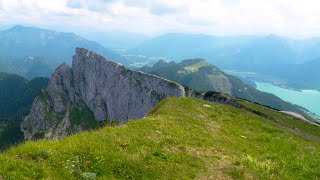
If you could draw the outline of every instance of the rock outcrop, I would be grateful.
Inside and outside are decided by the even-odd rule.
[[[126,69],[120,64],[112,62],[93,52],[77,47],[75,56],[73,57],[72,68],[70,68],[65,64],[60,65],[53,74],[47,87],[34,101],[29,115],[25,117],[21,125],[26,140],[41,138],[59,138],[78,131],[93,128],[92,122],[87,122],[94,118],[97,122],[106,121],[116,121],[120,123],[124,123],[131,119],[138,119],[144,117],[146,113],[158,104],[163,99],[174,96],[180,97],[187,95],[184,87],[178,84],[159,77]],[[80,118],[84,116],[88,118]],[[187,92],[189,94],[193,92]]]

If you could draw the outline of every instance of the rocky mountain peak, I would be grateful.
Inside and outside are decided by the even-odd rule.
[[[52,75],[49,83],[44,92],[35,99],[29,115],[25,117],[21,126],[27,140],[28,139],[34,139],[40,137],[50,138],[61,137],[84,129],[85,122],[81,122],[73,120],[71,116],[75,114],[74,109],[77,109],[78,116],[80,117],[82,112],[86,110],[92,112],[95,120],[99,122],[104,121],[116,121],[120,123],[124,123],[131,119],[139,119],[145,116],[147,112],[157,105],[160,101],[168,97],[177,96],[185,96],[185,90],[183,86],[156,76],[129,70],[125,68],[120,64],[108,60],[96,53],[83,48],[77,48],[76,53],[73,57],[72,67],[70,68],[65,64],[60,65]],[[76,122],[76,124],[71,123]]]
[[[96,61],[101,60],[103,61],[108,60],[106,58],[92,51],[87,50],[89,49],[81,48],[76,48],[76,52],[75,56],[78,57],[83,57],[81,58],[74,58],[74,60],[83,60],[81,61],[87,60],[91,60]]]

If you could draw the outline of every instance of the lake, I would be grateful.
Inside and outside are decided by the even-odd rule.
[[[305,108],[318,115],[320,115],[320,92],[315,90],[303,90],[299,91],[288,89],[283,88],[267,83],[259,82],[255,82],[257,86],[257,89],[261,91],[271,93],[279,97],[284,100],[301,106]]]

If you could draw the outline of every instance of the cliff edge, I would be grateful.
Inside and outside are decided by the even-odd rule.
[[[99,55],[86,49],[81,48],[77,48],[76,53],[73,57],[72,68],[70,68],[65,64],[60,65],[54,72],[46,89],[39,95],[35,99],[31,108],[29,115],[24,118],[21,127],[26,140],[45,138],[59,138],[71,134],[71,133],[94,128],[95,122],[108,121],[115,121],[120,123],[124,123],[131,119],[139,119],[143,117],[163,99],[174,96],[179,97],[186,95],[184,87],[174,82],[155,76],[126,69],[120,64],[110,61]]]

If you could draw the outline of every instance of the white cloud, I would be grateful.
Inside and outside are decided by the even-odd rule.
[[[185,32],[204,33],[228,35],[251,34],[276,34],[290,36],[320,36],[320,12],[318,9],[320,6],[320,0],[173,0],[155,0],[151,1],[139,0],[34,0],[0,0],[0,24],[6,25],[21,24],[45,27],[54,27],[62,30],[79,31],[103,31],[116,30],[137,32],[150,34],[174,31]]]

